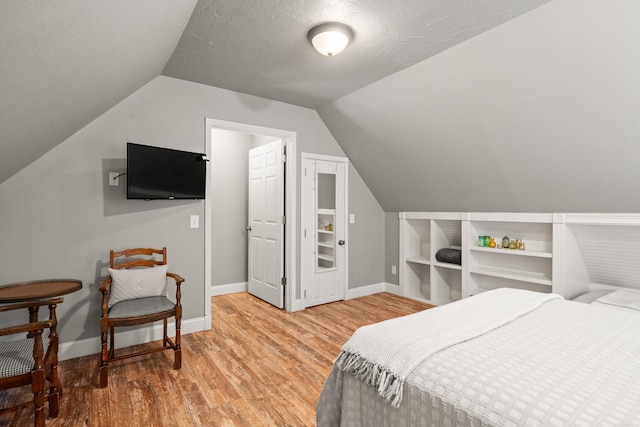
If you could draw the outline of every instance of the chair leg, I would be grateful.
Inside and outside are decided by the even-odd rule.
[[[104,327],[101,333],[101,353],[100,376],[100,388],[107,387],[108,383],[108,365],[109,355],[107,345],[107,332],[108,328]],[[113,337],[111,337],[112,347],[113,345]]]
[[[45,400],[44,385],[45,381],[44,370],[40,369],[32,373],[32,391],[34,396],[35,426],[38,427],[45,427],[45,414],[44,410]]]
[[[59,413],[59,399],[62,392],[62,388],[58,378],[57,367],[57,357],[56,357],[51,368],[49,383],[50,383],[48,400],[49,404],[49,418],[56,418]]]
[[[163,320],[163,347],[167,347],[168,345],[168,323],[166,318],[164,319]]]
[[[181,311],[178,311],[175,324],[176,326],[175,344],[174,351],[174,370],[180,369],[182,364],[181,349]]]
[[[181,368],[182,361],[181,352],[181,348],[178,348],[174,350],[174,369],[177,370]]]

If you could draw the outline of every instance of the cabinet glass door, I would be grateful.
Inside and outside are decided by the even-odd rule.
[[[335,268],[335,261],[336,209],[336,177],[335,173],[329,173],[319,172],[317,175],[316,200],[317,214],[317,241],[316,256],[317,260],[316,265],[318,271],[331,269]]]

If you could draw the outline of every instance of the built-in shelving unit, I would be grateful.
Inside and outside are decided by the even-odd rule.
[[[317,233],[316,264],[317,270],[326,270],[335,268],[335,235],[334,231],[335,223],[335,209],[317,209]]]
[[[400,291],[402,295],[440,305],[488,290],[503,287],[521,288],[542,292],[554,291],[553,262],[553,245],[554,227],[552,214],[486,213],[449,213],[405,212],[399,214],[400,224]],[[505,235],[511,240],[524,241],[525,249],[502,249],[478,246],[478,236],[490,236],[500,243]],[[436,261],[436,252],[443,248],[461,248],[462,261],[460,265]]]
[[[557,293],[566,298],[573,298],[583,293],[604,288],[616,288],[640,289],[640,214],[558,214],[536,213],[449,213],[405,212],[399,214],[400,228],[400,294],[438,305],[493,289],[506,287]],[[490,236],[501,244],[503,236],[524,242],[524,250],[485,247],[478,244],[478,236]],[[449,264],[436,261],[435,254],[440,248],[462,247],[462,265]]]
[[[435,255],[438,250],[444,248],[456,248],[461,249],[462,240],[461,213],[400,213],[400,293],[411,298],[422,300],[435,305],[441,305],[462,298],[462,266],[455,264],[450,264],[436,261]]]
[[[486,290],[501,287],[512,287],[544,292],[551,292],[553,288],[553,218],[551,214],[486,213],[468,213],[467,218],[464,256],[468,257],[468,287],[469,296]],[[490,236],[500,243],[505,235],[510,240],[520,240],[524,242],[524,249],[490,248],[478,246],[478,236]]]

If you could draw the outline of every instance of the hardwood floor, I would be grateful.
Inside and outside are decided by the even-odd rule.
[[[385,293],[313,307],[292,314],[279,310],[246,293],[236,293],[212,298],[212,330],[183,336],[183,362],[181,371],[172,370],[173,353],[163,352],[127,360],[114,364],[110,371],[108,388],[98,389],[98,375],[99,355],[94,355],[60,362],[60,376],[64,389],[59,418],[47,420],[48,426],[315,426],[315,406],[325,379],[342,345],[358,327],[390,318],[417,312],[431,306],[417,301]],[[0,392],[0,408],[29,395],[29,387],[16,391]],[[17,426],[33,426],[33,410],[25,409],[18,421]],[[0,426],[9,424],[10,416],[0,417]]]

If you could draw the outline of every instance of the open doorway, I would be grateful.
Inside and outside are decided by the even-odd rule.
[[[247,290],[247,271],[249,255],[247,251],[247,240],[251,233],[247,228],[248,224],[249,150],[280,140],[286,145],[286,163],[284,163],[284,179],[282,183],[286,188],[283,211],[286,219],[283,229],[283,277],[287,277],[284,287],[284,308],[289,311],[294,310],[296,274],[295,256],[296,240],[296,159],[295,132],[286,131],[212,119],[206,119],[206,153],[210,161],[210,170],[205,207],[205,275],[207,292],[206,315],[210,316],[210,295]]]

